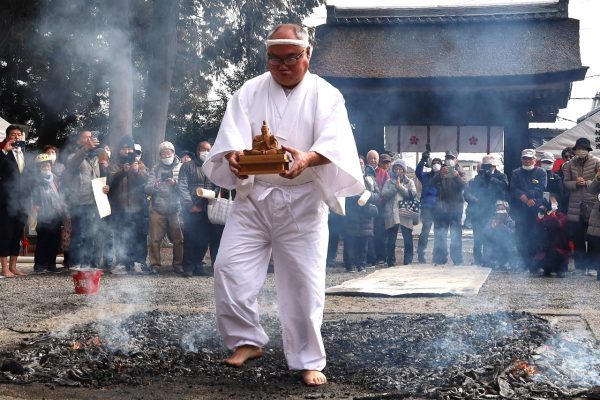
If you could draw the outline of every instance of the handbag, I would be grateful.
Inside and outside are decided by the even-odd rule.
[[[399,213],[400,217],[403,217],[412,219],[414,225],[417,225],[419,223],[420,213],[421,206],[419,200],[415,198],[411,195],[409,199],[404,199],[398,202],[399,209]]]
[[[221,190],[219,190],[218,196],[214,199],[210,200],[207,207],[207,212],[209,221],[213,224],[221,225],[225,225],[225,224],[230,213],[233,205],[233,201],[231,191],[229,191],[229,197],[225,198],[221,197]]]

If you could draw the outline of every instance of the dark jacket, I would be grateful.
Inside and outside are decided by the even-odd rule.
[[[346,207],[346,214],[343,220],[344,228],[343,232],[344,236],[365,237],[373,237],[373,219],[378,213],[376,204],[379,202],[380,196],[379,190],[373,177],[367,176],[364,180],[366,190],[371,191],[371,196],[364,206],[359,206],[357,202],[360,196],[347,197],[345,201]]]
[[[425,160],[421,160],[417,166],[415,173],[417,179],[421,182],[422,188],[420,200],[421,206],[423,208],[434,209],[437,199],[437,187],[431,185],[431,181],[435,174],[436,173],[432,171],[427,173],[423,171]]]
[[[550,171],[546,171],[547,177],[547,186],[546,191],[555,196],[558,201],[559,209],[561,209],[563,199],[564,195],[564,188],[562,176],[558,174]]]
[[[138,213],[143,211],[145,199],[144,187],[148,179],[145,165],[140,162],[137,174],[131,170],[125,172],[122,165],[112,165],[107,180],[107,184],[110,188],[108,196],[111,206],[112,212],[121,212]]]
[[[469,209],[473,219],[478,219],[478,222],[484,224],[495,214],[496,206],[496,201],[506,199],[508,188],[508,180],[505,174],[496,170],[492,173],[491,171],[482,171],[470,181],[467,188],[464,193],[465,200],[469,203]]]
[[[525,213],[531,216],[537,215],[537,210],[543,199],[543,193],[546,189],[546,173],[543,169],[536,167],[532,170],[528,171],[520,167],[512,171],[512,173],[509,190],[510,194],[509,198],[509,202],[511,206],[511,213],[516,214],[521,214]],[[519,199],[524,195],[529,199],[533,199],[536,203],[533,207],[529,207]]]
[[[437,199],[435,209],[436,213],[462,213],[464,204],[463,193],[466,186],[466,182],[464,177],[464,173],[461,172],[460,167],[457,162],[456,169],[460,175],[451,177],[443,177],[440,172],[436,172],[431,181],[431,185],[437,188]]]
[[[12,150],[6,153],[0,149],[0,212],[7,212],[11,215],[16,216],[23,216],[26,212],[26,205],[29,198],[29,192],[31,188],[26,186],[24,182],[28,181],[27,176],[28,172],[27,169],[28,163],[26,159],[25,169],[22,174],[19,171],[17,162]]]
[[[218,192],[219,188],[210,181],[203,172],[201,168],[204,162],[196,156],[194,156],[191,161],[184,164],[181,168],[179,174],[179,191],[181,200],[181,204],[184,211],[188,211],[194,206],[206,213],[208,200],[197,195],[196,190],[198,188],[206,189]]]

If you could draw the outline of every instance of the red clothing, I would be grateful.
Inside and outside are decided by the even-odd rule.
[[[381,191],[386,181],[390,179],[390,176],[386,169],[385,169],[378,167],[375,170],[376,175],[375,178],[377,185],[378,186]]]
[[[554,172],[556,172],[560,170],[562,166],[566,161],[563,159],[559,159],[554,162],[553,167],[551,171]]]

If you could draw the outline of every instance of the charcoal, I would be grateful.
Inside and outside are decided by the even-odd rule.
[[[12,359],[8,359],[3,361],[1,367],[0,365],[0,370],[4,372],[8,372],[12,374],[21,375],[25,373],[26,369],[18,362]]]
[[[597,344],[588,339],[557,331],[545,320],[529,313],[500,313],[448,316],[432,314],[383,316],[379,318],[352,319],[338,318],[324,322],[322,331],[329,362],[325,371],[330,381],[362,388],[366,392],[360,399],[432,398],[439,399],[528,399],[582,397],[597,398],[600,372],[600,362]],[[23,342],[18,350],[7,354],[1,370],[8,381],[22,383],[37,381],[60,386],[78,386],[98,388],[117,384],[139,386],[158,378],[171,383],[182,377],[198,377],[207,385],[261,385],[267,383],[276,387],[298,382],[297,375],[287,370],[282,348],[281,329],[277,316],[267,315],[260,319],[271,340],[262,358],[252,361],[247,368],[229,368],[219,362],[230,353],[222,345],[212,314],[181,315],[167,312],[152,311],[136,314],[120,320],[96,322],[72,328],[69,332],[42,334]],[[319,399],[320,393],[309,394]]]

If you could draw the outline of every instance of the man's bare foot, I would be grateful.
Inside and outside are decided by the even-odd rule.
[[[27,274],[15,268],[14,269],[10,269],[10,271],[13,275],[18,276],[26,276]]]
[[[243,345],[238,347],[237,347],[231,357],[223,360],[223,363],[227,364],[231,366],[239,367],[243,365],[246,361],[261,357],[263,353],[262,349],[259,347],[251,345]]]
[[[327,383],[327,378],[322,372],[314,370],[302,370],[302,378],[304,382],[307,386],[317,386],[322,385]]]
[[[3,271],[0,275],[7,278],[12,278],[16,277],[16,275],[9,271]]]

